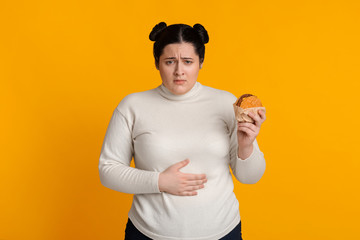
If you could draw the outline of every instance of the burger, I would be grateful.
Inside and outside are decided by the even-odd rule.
[[[233,104],[234,108],[235,116],[238,122],[249,122],[254,123],[254,120],[250,117],[248,115],[249,112],[253,112],[256,115],[258,115],[258,110],[260,110],[261,109],[265,111],[265,107],[263,107],[263,106],[259,98],[258,99],[255,95],[249,94],[243,94],[243,95],[239,97],[235,103]]]

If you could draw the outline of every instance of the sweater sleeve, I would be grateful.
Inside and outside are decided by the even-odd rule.
[[[265,171],[265,163],[264,154],[260,150],[256,139],[254,140],[253,145],[253,151],[249,157],[245,159],[238,158],[238,151],[237,128],[237,123],[235,117],[232,122],[231,132],[230,139],[231,143],[230,148],[230,166],[234,175],[241,183],[248,184],[254,184],[260,180],[263,175]]]
[[[107,129],[101,150],[99,161],[99,174],[101,183],[106,187],[116,191],[133,194],[156,193],[160,193],[158,184],[159,172],[147,171],[131,167],[130,168],[130,163],[134,154],[134,150],[131,131],[133,127],[120,111],[116,108],[114,111]]]

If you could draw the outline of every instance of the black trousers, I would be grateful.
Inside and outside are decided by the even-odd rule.
[[[125,231],[125,240],[152,240],[152,239],[146,236],[139,231],[133,224],[130,220],[129,218],[128,220]],[[241,226],[241,220],[240,223],[228,234],[219,240],[244,240],[242,239]]]

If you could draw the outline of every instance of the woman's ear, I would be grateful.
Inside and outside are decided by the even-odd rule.
[[[200,64],[199,68],[201,69],[203,65],[204,59],[202,59],[204,58],[200,59]]]

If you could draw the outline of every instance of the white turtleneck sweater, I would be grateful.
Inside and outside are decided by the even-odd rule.
[[[193,88],[183,95],[174,95],[162,84],[158,87],[150,90],[127,95],[118,105],[114,111],[106,132],[99,160],[99,171],[101,183],[105,186],[116,191],[134,194],[131,208],[129,212],[129,217],[138,230],[152,239],[167,240],[176,240],[180,239],[193,240],[208,240],[218,239],[229,233],[240,221],[239,204],[233,191],[234,187],[229,167],[240,182],[247,184],[254,184],[261,178],[265,170],[265,161],[264,156],[255,140],[252,154],[245,160],[238,158],[237,126],[233,108],[233,104],[238,98],[229,92],[208,87],[196,82]],[[198,194],[194,196],[178,196],[159,191],[158,182],[159,174],[171,165],[186,159],[190,160],[189,164],[180,170],[185,173],[193,173],[206,174],[208,180],[203,189],[197,190]],[[133,157],[136,168],[129,166]]]

